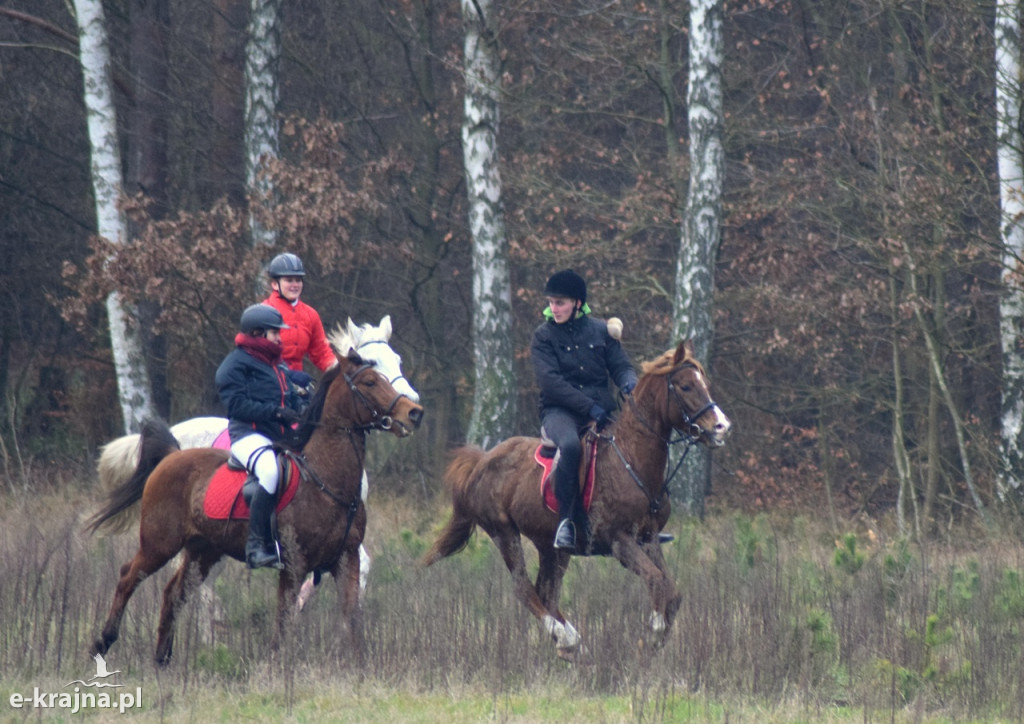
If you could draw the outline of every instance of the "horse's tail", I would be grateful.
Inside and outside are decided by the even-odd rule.
[[[121,514],[126,513],[142,496],[146,481],[159,462],[169,454],[180,449],[179,443],[171,432],[169,427],[162,419],[146,420],[138,437],[137,452],[137,463],[131,475],[122,483],[108,492],[105,506],[87,521],[86,530],[93,534],[102,527],[111,531],[124,529],[128,525],[129,517]],[[123,475],[113,463],[105,470],[101,456],[100,470],[101,484],[111,484],[112,475]],[[123,449],[128,443],[113,441],[119,444],[115,451],[123,462],[127,454]],[[110,476],[104,479],[104,470],[110,471]],[[131,439],[131,435],[119,440]]]
[[[455,453],[444,474],[444,481],[452,496],[453,507],[452,516],[429,551],[421,559],[422,565],[428,566],[443,558],[458,552],[467,544],[477,524],[466,512],[462,500],[471,481],[473,472],[485,453],[481,448],[469,446],[458,449]]]

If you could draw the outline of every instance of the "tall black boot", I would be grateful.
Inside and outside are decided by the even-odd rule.
[[[561,468],[556,467],[554,474],[555,494],[558,505],[560,522],[556,531],[553,546],[558,549],[567,549],[574,550],[576,546],[576,532],[573,520],[578,494],[578,481],[575,475],[566,475]]]
[[[246,563],[250,569],[269,567],[282,569],[283,565],[278,555],[276,545],[271,532],[271,516],[274,505],[274,496],[266,491],[262,486],[257,486],[250,506],[250,530],[246,545]]]

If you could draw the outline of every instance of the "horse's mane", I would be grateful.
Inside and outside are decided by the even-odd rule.
[[[341,365],[336,365],[325,372],[314,395],[304,413],[297,428],[283,438],[281,442],[288,447],[297,450],[302,450],[318,426],[322,417],[327,394],[332,384],[341,373]]]
[[[388,343],[390,336],[390,325],[374,325],[368,322],[357,326],[349,317],[347,327],[339,323],[327,336],[329,344],[334,347],[338,354],[347,355],[349,349],[357,349],[362,345],[372,342],[381,342]]]
[[[681,360],[676,360],[677,348],[671,348],[652,360],[641,363],[641,375],[638,382],[638,386],[656,377],[662,377],[685,365],[692,365],[706,378],[706,373],[702,364],[692,355],[691,351],[687,348]]]
[[[327,336],[329,344],[335,349],[338,354],[345,355],[349,349],[357,349],[362,341],[362,335],[366,325],[362,328],[355,326],[349,319],[349,325],[347,329],[339,323]]]

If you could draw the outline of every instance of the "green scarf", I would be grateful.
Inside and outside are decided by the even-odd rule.
[[[586,314],[590,314],[592,310],[586,302],[584,302],[576,317],[578,319]],[[549,306],[544,309],[543,314],[544,317],[549,320],[554,320],[554,315]]]

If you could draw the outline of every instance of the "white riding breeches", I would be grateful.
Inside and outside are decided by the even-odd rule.
[[[275,453],[271,447],[271,440],[261,434],[253,433],[242,438],[231,444],[230,453],[245,466],[248,471],[256,476],[261,486],[270,494],[276,493],[279,475]]]

